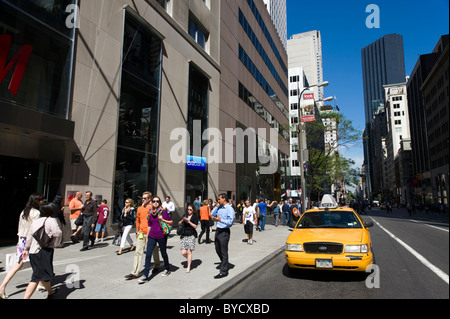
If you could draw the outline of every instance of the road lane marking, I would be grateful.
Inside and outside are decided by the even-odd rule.
[[[375,223],[392,238],[395,240],[408,251],[427,267],[448,284],[449,284],[449,275],[448,275],[437,267],[435,266],[424,257],[392,233],[385,228],[379,223],[374,219],[370,217],[374,223]]]
[[[409,220],[416,223],[422,223],[422,224],[432,228],[434,228],[442,231],[449,232],[449,230],[447,229],[442,228],[427,224],[428,223],[424,223],[420,221],[414,220]]]

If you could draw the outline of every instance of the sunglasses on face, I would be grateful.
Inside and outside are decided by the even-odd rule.
[[[151,202],[156,203],[160,203],[160,200],[154,200]]]

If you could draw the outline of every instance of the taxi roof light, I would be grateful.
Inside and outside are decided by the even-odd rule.
[[[338,208],[339,205],[333,196],[329,194],[325,194],[322,199],[321,203],[320,204],[320,208],[325,209],[333,209]]]

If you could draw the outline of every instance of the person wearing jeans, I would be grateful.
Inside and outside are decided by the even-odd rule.
[[[261,231],[264,231],[265,229],[266,217],[266,208],[268,207],[272,207],[272,206],[277,203],[274,201],[269,205],[265,203],[263,198],[262,197],[259,201],[258,207],[259,211],[260,219],[259,224],[260,222],[260,227]]]
[[[149,211],[152,207],[151,202],[152,198],[152,194],[147,191],[142,194],[142,205],[137,209],[136,220],[136,248],[134,257],[133,266],[130,274],[126,275],[125,277],[127,280],[138,279],[140,274],[142,265],[142,261],[147,244],[148,223],[147,216]],[[160,265],[160,261],[158,247],[155,246],[152,255],[154,262],[152,273],[156,273],[159,269]]]
[[[147,252],[145,260],[144,272],[143,276],[139,280],[139,284],[142,284],[146,282],[150,279],[149,276],[151,260],[152,254],[151,253],[158,243],[164,262],[165,271],[162,276],[167,276],[171,273],[169,266],[169,260],[167,252],[167,243],[168,235],[165,234],[162,228],[161,223],[163,222],[170,226],[174,223],[173,222],[169,214],[166,210],[161,207],[161,201],[158,196],[154,196],[152,202],[152,208],[149,212],[148,224],[147,243]]]

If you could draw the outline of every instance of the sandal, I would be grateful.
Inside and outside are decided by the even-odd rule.
[[[4,292],[0,291],[0,299],[8,299],[8,295],[7,297],[6,292]]]

